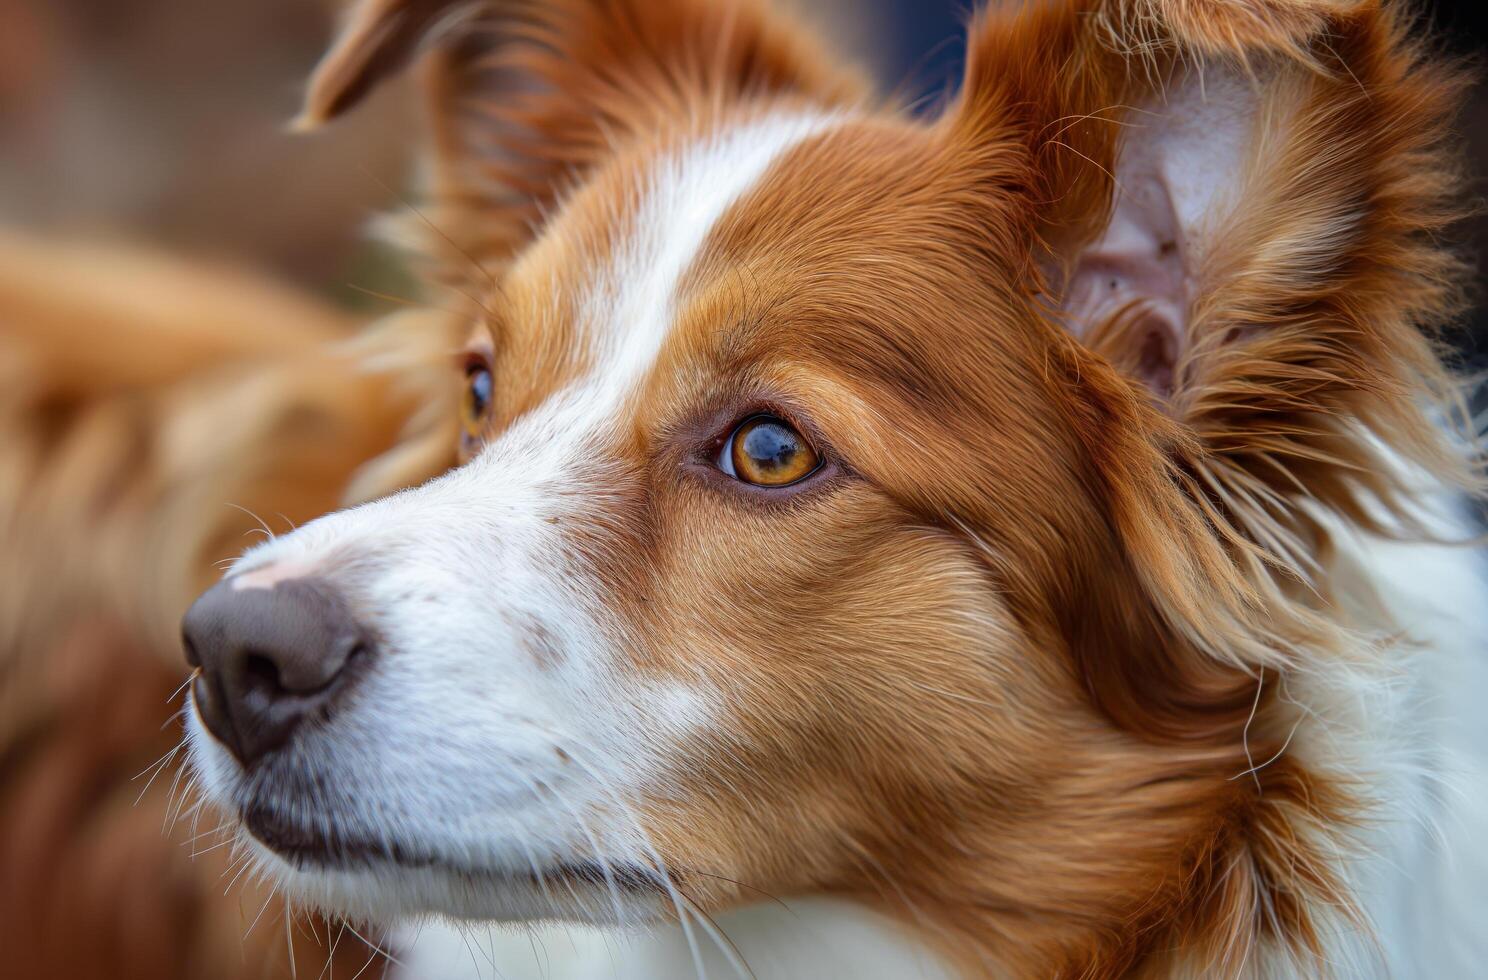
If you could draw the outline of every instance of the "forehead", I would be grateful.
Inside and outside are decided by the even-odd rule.
[[[672,380],[715,380],[719,372],[750,373],[763,384],[806,369],[824,370],[842,379],[881,380],[920,399],[947,396],[948,372],[967,343],[984,343],[986,335],[966,336],[964,310],[998,300],[996,278],[975,267],[984,252],[985,228],[969,244],[960,233],[971,226],[982,188],[934,130],[907,122],[778,108],[739,116],[703,132],[681,133],[623,153],[576,192],[509,273],[498,336],[512,417],[528,411],[557,391],[585,387],[596,410],[611,411],[664,374]]]

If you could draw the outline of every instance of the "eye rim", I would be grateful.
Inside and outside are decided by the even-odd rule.
[[[759,409],[739,417],[726,431],[720,440],[714,455],[713,464],[717,471],[727,477],[731,482],[755,492],[770,493],[794,490],[827,470],[830,464],[829,455],[818,448],[806,429],[781,412],[771,409]],[[734,451],[739,435],[751,426],[766,421],[773,423],[791,432],[814,458],[814,465],[803,474],[787,482],[775,484],[755,482],[739,475],[733,461]]]

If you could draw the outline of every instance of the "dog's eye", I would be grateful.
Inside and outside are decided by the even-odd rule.
[[[466,435],[476,440],[483,434],[490,409],[493,390],[493,379],[489,369],[483,362],[475,361],[467,365],[464,390],[462,394],[461,407],[462,422]]]
[[[812,474],[820,466],[820,458],[802,435],[789,423],[775,416],[759,415],[746,420],[737,427],[725,442],[719,460],[719,469],[743,482],[764,487],[783,487],[797,482]]]

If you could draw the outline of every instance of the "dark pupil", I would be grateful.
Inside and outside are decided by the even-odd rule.
[[[470,407],[472,415],[478,417],[484,415],[490,402],[492,391],[492,378],[489,371],[481,369],[473,372],[469,378],[469,387]]]
[[[794,432],[779,424],[767,422],[753,426],[745,435],[743,446],[744,453],[761,468],[767,470],[778,470],[787,468],[800,449],[800,444]]]

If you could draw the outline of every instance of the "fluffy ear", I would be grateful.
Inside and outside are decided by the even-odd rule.
[[[1431,332],[1455,307],[1458,264],[1439,240],[1457,213],[1458,175],[1446,136],[1463,77],[1409,34],[1398,5],[1376,0],[1051,0],[991,8],[972,29],[964,90],[944,121],[955,144],[1021,163],[996,169],[997,200],[1017,202],[1041,309],[1067,336],[1053,335],[1077,433],[1088,451],[1095,493],[1136,590],[1101,617],[1075,607],[1064,632],[1088,684],[1110,717],[1165,737],[1189,730],[1224,740],[1245,720],[1259,669],[1314,666],[1350,643],[1309,597],[1325,537],[1317,516],[1326,507],[1362,528],[1418,533],[1420,469],[1448,485],[1483,493],[1482,463],[1442,427],[1462,403]]]
[[[803,30],[749,0],[359,0],[341,36],[312,76],[300,127],[313,127],[349,109],[380,81],[421,56],[433,142],[432,193],[444,229],[484,261],[500,262],[528,238],[547,206],[584,171],[629,140],[660,128],[703,124],[719,109],[752,97],[794,95],[825,105],[859,98],[863,92],[857,79],[814,45]]]
[[[1042,270],[1049,304],[1077,338],[1143,384],[1160,406],[1198,438],[1191,468],[1204,496],[1271,546],[1284,543],[1296,496],[1308,495],[1358,518],[1361,491],[1391,499],[1398,468],[1380,459],[1381,445],[1459,485],[1478,485],[1422,404],[1454,395],[1429,331],[1454,308],[1456,264],[1438,239],[1458,211],[1456,163],[1443,146],[1462,76],[1409,36],[1401,5],[1372,0],[1058,0],[996,9],[980,21],[972,38],[964,97],[953,117],[969,139],[978,131],[1015,132],[1028,148],[1029,225],[1044,248]]]
[[[1256,943],[1274,938],[1297,959],[1290,975],[1326,975],[1321,941],[1328,913],[1353,914],[1337,859],[1350,842],[1326,837],[1367,811],[1347,779],[1379,763],[1311,729],[1308,687],[1369,666],[1368,640],[1341,627],[1307,586],[1327,542],[1313,515],[1327,507],[1366,527],[1383,506],[1395,528],[1408,516],[1410,467],[1421,467],[1448,484],[1481,491],[1483,478],[1439,426],[1438,410],[1459,404],[1430,333],[1454,308],[1457,266],[1439,240],[1456,213],[1457,169],[1444,143],[1462,77],[1409,36],[1401,4],[1370,0],[1013,0],[981,17],[971,37],[964,91],[945,121],[958,145],[989,147],[1021,164],[996,172],[1000,198],[1018,202],[1043,310],[1070,335],[1051,333],[1076,434],[1088,451],[1091,491],[1111,529],[1111,555],[1086,566],[1060,629],[1094,701],[1121,727],[1172,744],[1246,754],[1218,784],[1231,795],[1193,859],[1187,924],[1163,944],[1193,947],[1212,964],[1195,975],[1240,976]],[[1327,724],[1377,730],[1378,717],[1348,718],[1347,697],[1334,696]],[[1330,746],[1320,767],[1286,747],[1298,731],[1297,745]]]

